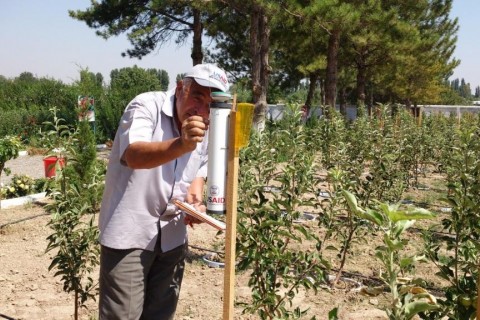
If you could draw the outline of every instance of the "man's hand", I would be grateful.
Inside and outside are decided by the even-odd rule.
[[[208,129],[209,120],[205,119],[200,116],[195,115],[189,117],[182,123],[181,134],[181,143],[187,150],[192,151],[196,148],[197,144],[198,143],[203,141],[205,134]]]
[[[204,222],[200,220],[187,214],[186,214],[184,219],[184,223],[187,225],[190,225],[193,229],[193,225],[202,223]],[[206,212],[206,207],[204,204],[200,203],[192,203],[191,205],[198,211],[202,212]]]

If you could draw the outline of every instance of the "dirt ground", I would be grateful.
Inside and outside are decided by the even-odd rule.
[[[47,271],[53,254],[45,252],[47,242],[46,237],[51,233],[47,225],[49,219],[41,205],[26,205],[21,207],[0,210],[0,244],[0,319],[37,319],[60,320],[73,319],[73,295],[63,293],[61,279],[53,277],[53,272]],[[205,224],[197,226],[189,232],[191,250],[182,287],[176,319],[188,320],[193,319],[205,320],[222,319],[223,301],[222,303],[224,269],[208,267],[201,259],[208,252],[201,249],[215,250],[215,244],[222,240],[216,237],[216,230]],[[320,319],[326,319],[329,310],[336,306],[340,307],[340,319],[386,319],[385,313],[377,309],[378,298],[370,298],[362,296],[357,293],[339,289],[334,291],[328,290],[319,290],[318,294],[300,291],[294,302],[304,308],[310,308],[307,319],[315,315]],[[237,301],[247,302],[251,290],[247,287],[248,273],[236,275],[235,296]],[[96,319],[97,304],[91,301],[86,309],[81,310],[81,319]],[[355,258],[355,263],[350,270],[359,271],[371,276],[370,263],[362,264],[362,261]],[[242,315],[241,307],[235,306],[235,319],[258,319],[254,316]],[[38,217],[5,226],[5,224],[34,216]]]

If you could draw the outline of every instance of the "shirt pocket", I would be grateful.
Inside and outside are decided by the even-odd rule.
[[[196,176],[200,166],[202,158],[201,155],[194,151],[195,152],[192,152],[187,163],[182,175],[182,181],[187,183],[191,183]]]

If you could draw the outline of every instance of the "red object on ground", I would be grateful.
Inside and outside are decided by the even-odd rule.
[[[56,167],[57,161],[61,169],[65,166],[65,159],[63,158],[59,158],[56,156],[50,156],[43,159],[44,164],[45,176],[47,178],[55,177],[56,173]]]

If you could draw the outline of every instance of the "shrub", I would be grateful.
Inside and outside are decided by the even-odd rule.
[[[20,197],[25,196],[31,194],[35,192],[35,180],[31,177],[27,175],[19,175],[15,174],[12,179],[11,184],[7,186],[1,188],[2,198],[7,198],[5,199]]]

